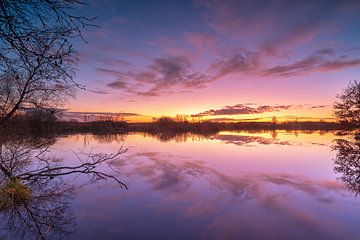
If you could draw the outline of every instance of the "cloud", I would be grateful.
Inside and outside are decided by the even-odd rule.
[[[112,75],[118,79],[106,85],[109,87],[116,89],[123,89],[131,93],[142,96],[158,96],[164,93],[169,93],[176,85],[177,91],[181,91],[184,89],[196,89],[205,87],[211,79],[206,75],[194,70],[190,61],[187,57],[178,55],[174,56],[167,56],[154,58],[146,68],[142,70],[131,70],[124,72],[110,69],[98,68],[98,71]]]
[[[97,67],[96,70],[96,71],[100,73],[109,75],[114,76],[116,76],[117,77],[122,75],[122,72],[120,71],[108,68],[101,67]]]
[[[219,117],[221,118],[214,118],[207,120],[210,122],[234,122],[239,121],[239,119],[233,118]]]
[[[256,44],[267,46],[274,53],[278,53],[285,48],[289,48],[314,41],[319,36],[336,32],[335,29],[340,28],[339,25],[349,19],[349,15],[355,15],[356,12],[351,13],[343,11],[340,8],[343,2],[352,2],[351,0],[339,2],[335,1],[330,2],[305,0],[301,1],[288,1],[284,0],[272,1],[229,0],[197,0],[195,5],[200,9],[208,26],[221,35],[227,38],[240,41],[245,44],[251,45]]]
[[[184,57],[180,56],[166,56],[168,57],[156,58],[154,59],[149,67],[149,73],[151,73],[153,77],[146,80],[155,85],[154,89],[160,89],[168,87],[175,85],[180,85],[191,88],[203,85],[207,80],[206,76],[196,72],[191,72],[192,65],[188,59]]]
[[[350,59],[345,59],[341,57],[332,61],[326,62],[319,66],[319,69],[322,70],[335,70],[342,69],[346,68],[353,67],[360,65],[360,58]]]
[[[346,55],[340,56],[335,56],[335,50],[331,49],[323,49],[318,51],[298,61],[289,64],[272,67],[264,70],[263,73],[264,76],[276,75],[279,76],[289,76],[303,74],[307,74],[316,71],[323,71],[340,70],[345,68],[354,67],[360,65],[360,58],[353,58],[349,59]]]
[[[186,41],[197,51],[203,54],[214,53],[216,54],[220,51],[219,46],[220,45],[219,40],[213,35],[208,33],[190,32],[186,34]]]
[[[233,49],[232,54],[216,59],[210,64],[208,72],[212,74],[207,78],[214,81],[231,74],[236,74],[244,76],[249,76],[261,78],[262,77],[275,76],[286,77],[304,74],[310,74],[316,72],[334,71],[357,66],[360,65],[360,58],[349,58],[348,56],[344,55],[339,56],[336,52],[336,50],[331,48],[324,48],[318,50],[299,60],[291,61],[291,59],[286,61],[287,64],[277,65],[266,63],[266,58],[263,52],[257,52],[240,49]]]
[[[310,55],[312,56],[306,57],[306,58],[296,62],[290,64],[273,67],[265,70],[264,73],[265,76],[276,75],[284,76],[295,75],[295,74],[307,72],[311,70],[321,62],[321,60],[319,56],[315,55]]]
[[[270,17],[273,11],[270,11],[269,2],[264,2],[252,3],[249,1],[244,1],[228,0],[224,1],[216,0],[213,1],[209,0],[199,0],[195,2],[203,12],[205,19],[208,23],[208,26],[215,30],[219,34],[229,37],[239,37],[242,35],[247,36],[252,35],[262,30],[265,30],[273,21]]]
[[[316,109],[325,108],[329,106],[327,105],[313,105],[315,106],[310,106],[309,109]]]
[[[331,56],[336,54],[336,51],[334,49],[330,48],[324,48],[319,50],[318,50],[314,53],[316,54],[323,55],[327,55]]]
[[[213,77],[216,78],[220,78],[229,74],[240,73],[242,73],[254,71],[259,67],[259,56],[257,53],[249,51],[242,50],[238,53],[236,53],[228,57],[225,57],[221,59],[216,60],[211,64],[210,69],[211,69],[216,72],[215,73]]]
[[[158,96],[161,94],[157,91],[149,90],[150,91],[142,92],[136,92],[137,95],[142,96],[151,97]]]
[[[85,121],[95,121],[100,120],[104,117],[115,118],[129,117],[142,116],[142,115],[136,113],[126,112],[120,112],[116,113],[112,112],[79,112],[69,111],[65,111],[63,115],[63,120],[75,120],[80,122]]]
[[[104,95],[108,94],[108,92],[104,90],[88,90],[91,92],[97,94]]]
[[[265,41],[264,43],[260,45],[260,50],[268,56],[283,57],[288,55],[292,52],[291,48],[298,46],[304,45],[311,42],[315,41],[316,38],[321,35],[325,35],[325,33],[329,33],[330,31],[329,23],[326,21],[314,21],[313,18],[309,18],[304,22],[302,22],[297,25],[288,28],[286,31],[278,33],[274,38],[275,39]]]
[[[120,80],[117,80],[113,82],[107,84],[108,87],[115,89],[124,89],[129,85],[125,82]]]
[[[127,67],[131,66],[131,63],[127,61],[119,59],[107,58],[102,58],[104,59],[100,59],[99,62],[101,62],[101,63],[115,67]]]
[[[254,114],[258,114],[268,112],[275,112],[283,110],[289,110],[294,108],[298,106],[292,105],[277,105],[273,106],[267,105],[261,105],[256,107],[252,107],[247,105],[241,104],[235,104],[237,105],[228,106],[218,109],[214,109],[208,110],[197,114],[191,115],[194,117],[211,116],[224,115],[239,115]]]
[[[339,70],[360,65],[360,58],[351,58],[345,55],[339,56],[334,48],[323,48],[315,51],[302,59],[293,61],[287,60],[286,64],[272,66],[266,62],[263,53],[259,52],[249,51],[242,48],[227,48],[228,53],[224,53],[223,56],[209,61],[206,73],[202,70],[194,66],[192,57],[181,55],[168,55],[151,59],[149,63],[146,67],[124,71],[111,68],[101,67],[97,67],[97,71],[114,77],[115,80],[107,84],[107,87],[124,91],[128,93],[146,97],[151,97],[193,90],[206,87],[212,82],[219,80],[227,75],[236,74],[243,76],[250,76],[260,78],[271,76],[285,77],[308,74],[318,71],[318,72]],[[201,39],[192,41],[200,41],[196,44],[203,45],[208,45]]]
[[[96,74],[107,79],[103,85],[134,96],[148,97],[161,96],[171,93],[180,93],[185,90],[190,91],[209,86],[213,81],[220,81],[231,74],[236,85],[245,78],[260,81],[274,81],[269,76],[286,77],[319,72],[339,70],[360,65],[360,59],[357,52],[348,50],[356,45],[349,34],[358,14],[359,4],[354,1],[321,1],[301,0],[289,1],[284,0],[270,1],[230,0],[194,0],[196,4],[186,2],[169,5],[169,13],[174,25],[169,29],[169,17],[159,13],[165,9],[153,8],[159,21],[143,21],[154,17],[146,11],[142,14],[129,17],[118,17],[119,11],[132,4],[123,4],[112,3],[105,6],[95,6],[94,11],[107,15],[102,21],[103,28],[86,32],[90,38],[91,48],[81,52],[81,61],[86,66],[98,66]],[[175,10],[180,6],[187,6],[189,11],[182,13]],[[187,23],[194,25],[185,24],[175,16],[183,16]],[[325,48],[316,51],[317,46]],[[349,56],[343,57],[344,52]]]
[[[353,58],[336,55],[336,50],[328,47],[317,51],[299,60],[295,60],[300,47],[308,47],[310,43],[319,45],[319,36],[324,38],[324,46],[335,46],[327,38],[339,34],[351,17],[348,12],[342,10],[345,6],[353,6],[352,1],[343,1],[347,4],[337,2],[325,3],[321,1],[300,1],[296,4],[285,0],[275,1],[259,1],[255,2],[244,0],[197,0],[196,4],[203,13],[205,19],[209,26],[226,39],[236,41],[237,46],[243,49],[234,51],[230,55],[214,60],[209,69],[217,71],[213,76],[217,79],[230,74],[244,74],[255,77],[280,76],[285,77],[317,71],[339,70],[360,65],[360,58]]]

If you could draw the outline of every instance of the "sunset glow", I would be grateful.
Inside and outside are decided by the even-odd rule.
[[[256,109],[260,106],[268,106],[260,111],[234,111],[230,114],[223,112],[202,115],[201,119],[215,119],[215,121],[270,121],[274,115],[280,121],[334,121],[332,106],[336,96],[350,81],[358,78],[360,71],[360,50],[358,42],[360,31],[356,25],[360,20],[359,1],[301,1],[300,5],[287,1],[209,1],[205,0],[185,1],[109,1],[90,1],[89,5],[78,11],[90,16],[97,16],[96,24],[100,27],[85,30],[84,36],[88,44],[78,43],[79,61],[76,81],[87,86],[85,91],[79,91],[75,100],[71,101],[67,106],[70,111],[83,112],[106,112],[139,114],[123,118],[129,121],[152,121],[154,117],[184,115],[192,116],[213,110],[228,109],[238,105]]]
[[[270,240],[352,240],[359,239],[360,195],[360,0],[50,0],[0,0],[0,239],[85,240],[149,239]]]

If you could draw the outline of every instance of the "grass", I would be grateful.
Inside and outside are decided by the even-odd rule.
[[[30,200],[31,196],[31,190],[24,184],[20,181],[20,180],[16,179],[15,180],[11,180],[6,182],[0,189],[0,210],[3,210],[18,206]]]

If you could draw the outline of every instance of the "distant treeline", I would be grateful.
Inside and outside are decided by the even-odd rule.
[[[107,121],[81,122],[72,122],[58,121],[51,119],[42,121],[36,120],[16,120],[8,121],[1,129],[2,133],[20,134],[33,133],[55,133],[59,134],[80,133],[102,133],[107,134],[116,133],[141,132],[155,134],[163,132],[174,133],[183,133],[187,132],[205,135],[212,134],[222,131],[251,130],[320,130],[324,131],[341,130],[351,130],[356,128],[356,126],[351,124],[332,122],[285,122],[281,123],[261,122],[245,122],[231,123],[199,122],[175,121],[169,118],[162,118],[157,121],[146,123],[134,123]]]

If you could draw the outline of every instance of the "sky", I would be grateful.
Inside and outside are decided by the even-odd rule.
[[[359,79],[360,67],[360,1],[304,0],[300,1],[284,0],[271,1],[241,0],[188,0],[174,1],[106,0],[100,1],[90,0],[89,5],[74,9],[78,14],[90,17],[96,16],[95,24],[99,26],[84,29],[83,34],[87,43],[77,40],[76,45],[79,61],[75,80],[86,86],[86,90],[79,90],[75,99],[68,104],[69,111],[78,112],[98,112],[121,113],[123,117],[130,121],[150,121],[154,118],[179,114],[184,114],[190,117],[220,121],[248,120],[253,121],[270,121],[274,115],[279,120],[329,120],[333,119],[332,106],[338,93],[347,86],[350,81]]]

